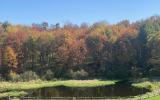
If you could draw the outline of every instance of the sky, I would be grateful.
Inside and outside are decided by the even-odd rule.
[[[80,24],[84,22],[91,24],[95,22],[101,21],[105,21],[109,23],[113,24],[126,19],[132,22],[142,19],[144,19],[154,15],[160,15],[160,0],[0,0],[0,22],[8,21],[9,22],[15,24],[22,24],[29,25],[33,23],[49,22],[47,23],[52,24],[59,23],[63,24],[66,23],[71,22],[75,24]]]

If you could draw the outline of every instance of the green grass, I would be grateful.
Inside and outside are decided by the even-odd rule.
[[[0,93],[0,98],[11,96],[17,97],[18,96],[28,95],[27,94],[27,92],[23,91],[10,91],[8,92]]]
[[[23,82],[0,82],[0,97],[11,96],[18,96],[22,94],[25,92],[22,93],[22,91],[30,89],[36,89],[46,87],[60,86],[75,87],[90,87],[103,86],[108,85],[115,84],[116,81],[114,80],[104,80],[106,81],[98,80],[68,80],[64,81],[39,81]],[[20,90],[21,92],[19,92]]]
[[[114,80],[113,82],[113,80],[111,81],[107,80],[109,81],[92,80],[86,80],[80,81],[74,80],[70,80],[68,81],[58,81],[57,84],[69,87],[92,87],[103,86],[108,85],[115,84],[115,82],[118,82]]]
[[[144,97],[148,97],[148,95],[152,98],[150,99],[151,98],[145,100],[160,100],[160,96],[153,97],[155,96],[153,95],[159,95],[160,89],[160,80],[159,79],[155,79],[153,78],[151,79],[147,79],[147,80],[135,83],[132,84],[132,86],[139,88],[145,88],[150,90],[152,92],[147,92],[147,93],[140,96]]]
[[[94,80],[68,80],[66,81],[40,81],[24,82],[0,82],[0,92],[18,90],[22,90],[35,89],[45,87],[60,86],[75,87],[91,87],[102,86],[114,84],[117,81],[110,81],[106,80],[108,81]]]
[[[160,96],[154,96],[156,97],[152,97],[148,99],[145,100],[160,100]]]
[[[137,83],[134,83],[131,85],[139,88],[146,88],[152,91],[156,89],[160,89],[160,80],[156,80],[158,81],[145,81]]]

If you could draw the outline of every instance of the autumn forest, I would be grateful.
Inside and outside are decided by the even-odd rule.
[[[103,79],[119,79],[132,78],[143,77],[160,76],[160,16],[153,16],[144,20],[140,20],[132,23],[127,20],[124,20],[116,24],[110,24],[106,22],[99,22],[89,25],[86,23],[82,23],[81,25],[77,25],[70,23],[68,23],[62,26],[58,23],[56,24],[50,25],[46,22],[38,23],[40,24],[35,23],[29,26],[23,25],[14,25],[8,22],[4,22],[0,23],[0,80],[11,81],[26,81],[38,79],[46,80],[61,79],[92,79],[96,78]]]

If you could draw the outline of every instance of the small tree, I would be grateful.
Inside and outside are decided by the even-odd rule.
[[[15,71],[16,67],[17,69],[17,64],[18,64],[16,56],[18,55],[14,52],[14,50],[9,46],[7,46],[4,54],[4,66],[8,67],[9,69],[9,71]]]

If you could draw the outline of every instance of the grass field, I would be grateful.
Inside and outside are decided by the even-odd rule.
[[[148,99],[145,100],[160,100],[160,96],[154,96],[156,97],[152,97]]]

